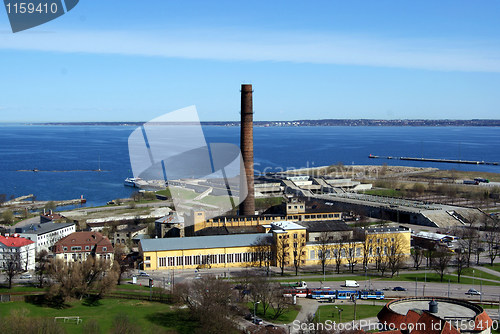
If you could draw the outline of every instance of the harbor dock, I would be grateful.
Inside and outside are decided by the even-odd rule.
[[[379,159],[386,159],[399,160],[414,161],[429,162],[448,163],[463,164],[486,165],[499,165],[499,162],[492,162],[478,161],[470,160],[448,159],[428,158],[406,157],[381,156],[374,155],[370,154],[368,158]]]

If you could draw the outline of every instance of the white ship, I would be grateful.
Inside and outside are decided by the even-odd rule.
[[[139,178],[126,178],[124,182],[125,187],[126,186],[135,187],[139,187],[138,183],[142,180]]]

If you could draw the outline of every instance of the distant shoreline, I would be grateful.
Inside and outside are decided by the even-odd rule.
[[[284,121],[254,121],[254,127],[338,127],[343,126],[362,127],[427,127],[500,127],[500,120],[488,119],[454,120],[447,119],[437,120],[421,120],[417,119],[407,120],[388,120],[366,119],[326,119],[322,120],[306,120]],[[141,126],[147,122],[133,122],[121,121],[119,122],[28,122],[0,123],[0,125],[49,126]],[[240,126],[240,121],[205,121],[200,124],[204,126],[222,126],[227,127]],[[148,122],[148,125],[176,125],[191,126],[199,124],[194,122]]]

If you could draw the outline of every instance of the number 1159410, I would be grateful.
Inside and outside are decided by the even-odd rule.
[[[8,14],[31,14],[35,13],[44,14],[52,13],[53,14],[57,13],[58,9],[57,3],[50,3],[52,4],[44,3],[45,4],[39,3],[36,5],[33,3],[27,2],[15,3],[11,3],[9,2],[5,4]]]

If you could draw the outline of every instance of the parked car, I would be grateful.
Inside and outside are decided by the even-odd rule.
[[[394,291],[407,291],[407,289],[399,286],[398,287],[394,287],[393,290]]]
[[[263,323],[263,320],[259,318],[254,318],[252,322],[255,324],[260,325],[264,324]]]
[[[266,328],[273,329],[277,329],[278,327],[276,325],[272,324],[269,324],[265,326]]]
[[[482,293],[477,290],[472,288],[470,289],[465,293],[468,295],[482,295],[480,294]]]
[[[253,320],[253,315],[250,313],[249,313],[245,315],[245,319],[250,321]]]
[[[25,273],[20,275],[20,279],[32,279],[32,275],[28,273]]]
[[[141,277],[149,277],[149,274],[145,272],[140,271],[142,272],[139,272],[138,276]]]

